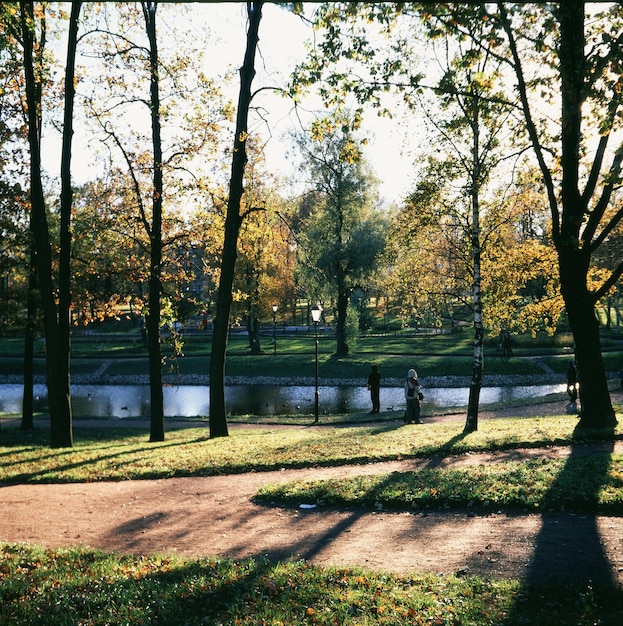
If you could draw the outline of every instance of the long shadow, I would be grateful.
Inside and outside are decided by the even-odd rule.
[[[595,459],[595,475],[592,484],[586,483],[585,487],[589,492],[589,502],[585,514],[544,512],[542,516],[542,526],[536,540],[532,561],[528,570],[526,584],[537,584],[557,582],[564,583],[573,574],[573,578],[578,581],[577,573],[581,572],[581,581],[583,585],[596,584],[616,585],[611,563],[604,550],[599,531],[596,518],[599,486],[606,480],[615,444],[611,441],[605,450],[599,452]],[[549,490],[548,495],[557,493],[566,484],[570,484],[568,476],[579,459],[586,456],[586,445],[574,443],[566,463]]]
[[[463,440],[468,434],[463,431],[462,432],[449,439],[440,449],[439,454],[433,457],[431,457],[425,467],[430,469],[441,466],[448,455],[452,455],[453,451],[454,445]]]
[[[295,552],[298,558],[306,560],[311,560],[321,554],[326,548],[331,541],[346,533],[365,515],[366,511],[349,511],[349,514],[341,521],[328,529],[322,533],[311,533],[304,542],[300,542],[295,545],[286,545],[267,551],[262,552],[261,556],[263,556],[274,562],[281,560],[287,560]],[[320,513],[311,511],[304,514],[303,519],[307,519],[313,525],[314,517]]]
[[[152,454],[155,450],[162,450],[166,448],[174,448],[183,444],[176,440],[156,443],[149,443],[145,441],[142,447],[133,449],[129,459],[124,459],[128,453],[123,448],[126,442],[117,438],[119,434],[94,437],[95,433],[88,431],[92,440],[109,441],[106,445],[100,444],[100,450],[111,448],[112,452],[90,459],[73,460],[74,455],[79,449],[73,448],[50,449],[45,447],[33,448],[25,450],[38,453],[39,457],[48,461],[54,458],[59,460],[55,465],[55,472],[60,473],[83,467],[105,462],[115,462],[116,466],[135,464],[141,458],[136,455],[143,452]],[[45,465],[41,470],[9,475],[2,481],[2,485],[37,482],[49,473],[49,466]],[[18,465],[22,462],[18,460],[12,463],[2,462],[6,469],[12,465]],[[58,483],[69,481],[65,480],[44,480],[40,482]],[[204,436],[187,442],[191,443],[204,440]],[[67,462],[61,463],[62,458],[67,458]]]
[[[569,478],[577,472],[577,464],[587,457],[587,445],[578,441],[576,437],[581,434],[576,431],[570,454],[563,468],[550,488],[545,501],[549,503],[550,509],[541,515],[541,528],[535,539],[531,560],[522,583],[525,592],[542,589],[542,606],[532,606],[531,610],[545,614],[549,612],[548,604],[552,602],[556,590],[564,589],[568,602],[573,602],[584,596],[613,593],[618,588],[616,576],[601,539],[597,516],[600,485],[606,481],[614,448],[614,437],[605,445],[601,445],[592,458],[595,474],[583,486],[589,499],[583,511],[565,512],[557,497],[569,483]],[[520,618],[526,618],[525,607],[520,598],[506,623],[513,623]]]

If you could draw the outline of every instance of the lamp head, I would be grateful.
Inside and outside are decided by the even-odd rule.
[[[271,308],[272,308],[273,313],[276,313],[278,309],[278,305],[277,304],[273,304]]]
[[[314,323],[318,323],[320,320],[323,309],[318,305],[316,305],[311,308],[311,313],[312,319]]]

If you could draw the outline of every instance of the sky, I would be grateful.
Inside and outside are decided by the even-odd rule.
[[[238,69],[242,64],[246,40],[246,3],[234,2],[209,2],[205,3],[188,3],[189,10],[180,10],[171,15],[172,5],[160,5],[158,19],[158,35],[166,38],[172,32],[190,37],[200,29],[204,35],[207,29],[206,72],[210,75],[221,75],[228,69]],[[305,42],[312,37],[312,29],[298,17],[272,3],[265,3],[260,27],[260,40],[256,62],[257,74],[252,87],[276,84],[283,85],[296,64],[306,57]],[[401,155],[401,148],[407,134],[400,118],[392,121],[371,114],[365,124],[364,131],[371,141],[366,150],[366,156],[381,183],[380,194],[387,203],[398,202],[408,191],[412,169],[410,160]],[[292,158],[288,158],[287,131],[298,124],[290,102],[276,95],[263,96],[267,111],[271,137],[266,149],[267,167],[273,173],[286,177],[294,175]],[[97,175],[92,147],[87,144],[87,134],[76,121],[72,175],[75,183],[83,183]],[[48,137],[48,148],[44,154],[44,167],[54,175],[58,172],[57,160],[60,155],[60,137]],[[236,104],[239,84],[237,78],[231,85],[227,93]],[[311,108],[318,108],[320,103],[311,98],[304,103]],[[255,126],[257,132],[268,133],[265,124]],[[58,50],[64,50],[65,43],[60,41]]]
[[[294,67],[307,57],[305,43],[313,37],[312,29],[297,16],[271,3],[265,3],[259,33],[260,39],[256,66],[258,70],[254,85],[270,84],[274,80],[280,84],[284,84]],[[380,193],[389,202],[398,201],[406,194],[410,181],[410,163],[402,158],[399,150],[404,138],[399,119],[392,121],[378,117],[374,112],[366,121],[365,133],[372,140],[365,154],[381,182]],[[242,64],[244,49],[246,42],[246,12],[245,3],[207,3],[192,10],[206,16],[206,23],[218,24],[217,31],[222,40],[218,45],[220,58],[232,60],[237,67]],[[269,118],[273,124],[272,129],[273,137],[267,151],[267,165],[273,171],[288,174],[291,170],[291,162],[286,153],[288,143],[282,136],[290,127],[298,124],[291,110],[292,104],[279,96],[270,97]],[[312,108],[320,107],[320,102],[311,98],[304,105]],[[237,96],[238,83],[236,81],[234,101]]]

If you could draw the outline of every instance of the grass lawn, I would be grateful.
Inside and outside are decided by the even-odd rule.
[[[517,581],[487,581],[476,578],[443,577],[430,575],[397,576],[361,569],[318,568],[302,562],[273,564],[265,561],[187,560],[172,556],[155,555],[139,557],[123,556],[79,549],[45,550],[35,546],[3,545],[0,560],[0,622],[14,626],[117,625],[185,625],[206,624],[211,626],[386,625],[524,625],[619,624],[623,605],[623,592],[611,589],[523,588]]]
[[[206,425],[169,431],[164,442],[148,443],[148,431],[125,427],[115,428],[104,426],[74,427],[74,448],[50,450],[47,428],[26,432],[2,427],[0,439],[0,483],[117,481],[225,474],[314,466],[334,466],[410,458],[424,458],[442,455],[513,449],[523,447],[537,448],[555,444],[570,444],[574,439],[575,418],[567,416],[541,418],[493,419],[481,423],[479,431],[464,436],[462,422],[443,422],[428,424],[424,427],[397,427],[396,421],[362,426],[280,429],[237,429],[227,438],[210,439]],[[623,426],[620,422],[616,436],[623,435]]]
[[[435,335],[419,334],[412,335],[394,334],[361,337],[351,347],[350,356],[338,359],[331,355],[335,349],[335,337],[321,335],[319,342],[319,377],[327,378],[367,379],[371,363],[377,364],[384,378],[402,378],[410,367],[415,367],[421,376],[471,376],[473,362],[473,333],[470,328],[451,333]],[[314,376],[315,349],[313,332],[277,338],[277,354],[273,356],[272,337],[262,336],[263,354],[250,355],[247,337],[233,334],[228,343],[226,374],[232,376],[247,376],[251,372],[273,377]],[[138,332],[132,333],[75,336],[72,342],[72,376],[93,374],[104,360],[110,362],[105,374],[119,376],[148,375],[147,350],[142,346]],[[512,374],[529,376],[543,374],[540,362],[564,377],[571,352],[572,340],[569,334],[561,333],[553,337],[518,337],[512,358],[504,358],[498,350],[495,339],[488,339],[485,345],[485,375]],[[163,353],[166,357],[163,372],[183,374],[208,374],[212,336],[195,332],[184,337],[183,355],[171,359],[168,344],[163,343]],[[0,375],[20,374],[22,370],[23,339],[16,337],[0,337],[0,354],[10,358],[0,359]],[[618,335],[601,337],[606,369],[616,373],[623,362],[623,354]],[[44,343],[38,339],[36,347],[35,373],[41,375],[45,372],[43,359]]]
[[[619,624],[623,615],[623,589],[526,587],[516,580],[489,581],[480,578],[424,575],[400,576],[361,569],[321,568],[304,563],[186,559],[166,555],[124,556],[80,549],[45,550],[37,546],[0,544],[0,623],[21,625],[110,624],[180,624],[267,625],[339,624],[350,625],[457,624],[472,625]],[[147,443],[147,433],[129,429],[77,428],[74,449],[50,451],[45,430],[26,433],[4,427],[0,433],[0,483],[143,479],[263,470],[287,467],[337,465],[405,458],[428,458],[451,454],[573,443],[575,419],[559,417],[485,420],[478,432],[463,436],[461,422],[397,428],[394,423],[360,427],[235,430],[229,438],[210,440],[204,427],[169,431],[164,443]],[[345,504],[354,507],[416,507],[491,506],[506,508],[622,512],[623,457],[603,454],[568,461],[516,461],[454,469],[434,469],[419,473],[267,487],[259,497]],[[616,437],[623,436],[623,427],[617,428]]]

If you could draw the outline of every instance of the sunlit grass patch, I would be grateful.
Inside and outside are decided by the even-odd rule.
[[[162,555],[126,556],[81,549],[46,550],[35,546],[0,544],[0,622],[13,625],[120,624],[156,624],[177,626],[185,624],[268,625],[338,624],[343,625],[466,624],[477,626],[497,624],[598,623],[609,616],[616,619],[623,606],[623,591],[614,589],[584,588],[526,588],[514,580],[489,581],[471,577],[420,575],[401,576],[355,568],[321,568],[302,562],[275,563],[251,560],[239,561],[182,558]]]
[[[483,507],[492,509],[551,510],[568,510],[578,512],[601,512],[611,514],[623,514],[623,455],[616,455],[610,459],[605,455],[565,459],[538,459],[480,464],[453,469],[438,469],[422,468],[417,471],[331,480],[298,481],[262,487],[258,493],[259,501],[296,506],[301,503],[307,503],[376,509],[381,508],[408,510],[434,508],[465,507]]]
[[[332,466],[401,459],[463,454],[473,452],[571,444],[577,420],[567,417],[485,420],[478,431],[465,436],[462,422],[445,422],[403,427],[395,423],[360,426],[280,429],[237,429],[225,438],[210,439],[207,427],[168,431],[165,442],[149,442],[147,432],[126,428],[76,428],[74,448],[50,450],[48,433],[41,430],[31,432],[3,429],[0,441],[0,482],[81,482],[197,476],[313,466]]]

